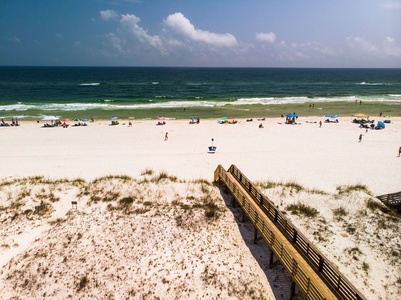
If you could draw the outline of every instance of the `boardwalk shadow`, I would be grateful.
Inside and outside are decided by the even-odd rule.
[[[254,240],[254,227],[251,221],[247,218],[239,204],[235,200],[234,198],[224,185],[216,185],[219,189],[222,197],[227,207],[231,212],[238,226],[238,229],[244,241],[250,252],[264,273],[276,299],[290,299],[291,289],[291,282],[290,275],[283,265],[275,257],[273,265],[269,268],[269,259],[270,253],[269,248],[265,240],[258,235],[259,239],[255,245]],[[297,296],[293,297],[294,300],[306,299],[301,293],[297,293]]]

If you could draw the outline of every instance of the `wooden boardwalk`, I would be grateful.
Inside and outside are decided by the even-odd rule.
[[[224,184],[230,191],[254,225],[256,229],[265,240],[269,246],[270,252],[275,254],[289,272],[292,280],[292,298],[296,283],[308,299],[333,299],[364,300],[366,299],[323,255],[294,227],[292,223],[287,220],[283,214],[276,209],[272,201],[262,194],[242,172],[233,165],[226,171],[220,164],[215,171],[214,180]]]
[[[400,212],[401,212],[401,192],[396,192],[398,193],[394,193],[382,195],[377,197],[378,199],[391,208],[396,209]]]

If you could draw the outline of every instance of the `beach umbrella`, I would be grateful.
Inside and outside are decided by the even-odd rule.
[[[378,126],[383,129],[385,128],[385,126],[384,122],[380,121],[378,121]]]
[[[59,120],[59,118],[55,116],[46,116],[41,120],[44,121],[52,121]]]
[[[225,120],[229,119],[228,118],[227,116],[224,116],[220,119]]]
[[[164,117],[162,116],[158,116],[157,120],[164,120]]]
[[[81,121],[85,123],[86,122],[88,122],[88,119],[81,119]]]
[[[69,118],[65,118],[64,120],[63,118],[63,122],[67,122],[71,120]]]
[[[119,118],[117,116],[113,116],[109,118],[111,119],[109,120],[113,120],[111,121],[116,120]]]
[[[360,113],[353,115],[353,117],[362,118],[368,118],[368,116],[364,114]]]
[[[294,113],[290,113],[285,116],[289,117],[293,117],[297,118],[298,116]]]

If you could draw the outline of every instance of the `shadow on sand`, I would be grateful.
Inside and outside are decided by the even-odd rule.
[[[269,261],[270,251],[268,245],[265,240],[258,235],[258,240],[256,244],[254,242],[254,226],[243,211],[241,207],[236,201],[227,188],[222,184],[215,183],[215,186],[219,188],[222,197],[227,207],[231,212],[238,226],[238,229],[244,241],[250,252],[266,276],[275,297],[275,299],[290,299],[291,287],[291,280],[290,275],[288,272],[275,255],[273,264],[269,267]],[[303,300],[307,298],[302,293],[297,286],[296,291],[296,295],[291,299],[296,300]]]

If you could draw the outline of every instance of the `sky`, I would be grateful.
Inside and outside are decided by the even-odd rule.
[[[167,66],[200,67],[334,67],[367,68],[401,68],[401,0],[214,0],[0,0],[0,65],[35,66]]]

